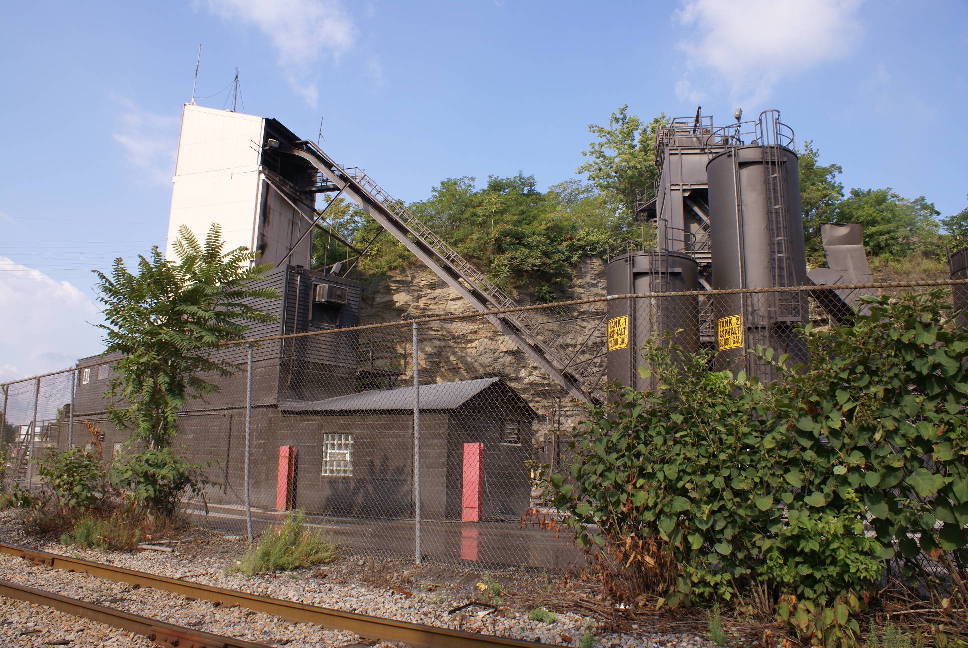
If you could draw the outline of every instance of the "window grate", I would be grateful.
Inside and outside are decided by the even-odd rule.
[[[323,437],[322,462],[321,476],[352,476],[353,472],[352,456],[353,452],[353,434],[325,433]]]

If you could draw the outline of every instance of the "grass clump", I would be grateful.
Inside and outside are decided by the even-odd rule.
[[[281,527],[264,531],[257,545],[249,549],[232,571],[251,576],[257,574],[284,571],[330,562],[338,556],[338,545],[326,540],[320,532],[306,529],[304,512],[295,511],[288,513]]]
[[[893,623],[887,622],[883,627],[879,628],[875,627],[873,623],[870,625],[866,643],[864,644],[865,648],[915,648],[921,645],[921,642],[912,637],[911,635]]]
[[[528,616],[529,620],[536,621],[549,624],[557,621],[557,615],[543,607],[539,607],[529,611]]]
[[[132,510],[116,510],[106,516],[89,515],[77,519],[68,531],[60,535],[60,542],[65,545],[71,545],[84,549],[118,550],[131,551],[145,538],[145,531],[154,526],[143,516]]]
[[[721,612],[718,603],[713,605],[707,616],[707,623],[708,627],[707,638],[718,646],[728,646],[728,639],[723,629]]]

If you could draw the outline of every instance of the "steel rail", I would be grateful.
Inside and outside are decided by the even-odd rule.
[[[310,623],[327,628],[351,631],[365,638],[401,642],[423,648],[548,648],[549,644],[533,642],[396,620],[311,605],[177,579],[18,546],[0,543],[0,552],[15,556],[39,565],[82,573],[114,581],[171,592],[189,598],[236,606],[266,613],[289,621]]]
[[[165,622],[82,600],[71,598],[55,593],[3,580],[0,580],[0,596],[24,601],[56,609],[76,617],[83,617],[98,622],[145,636],[150,640],[163,646],[202,648],[270,648],[270,644],[253,642],[214,634]]]

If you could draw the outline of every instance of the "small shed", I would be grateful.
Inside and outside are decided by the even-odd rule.
[[[413,414],[416,392],[413,386],[386,390],[373,390],[313,401],[289,401],[278,404],[285,428],[301,427],[300,438],[305,439],[308,425],[318,436],[320,451],[317,456],[303,456],[299,459],[297,504],[302,508],[326,514],[355,516],[404,517],[413,515]],[[528,461],[534,458],[532,425],[537,414],[502,378],[488,378],[424,385],[419,387],[421,504],[422,516],[428,519],[461,518],[465,444],[483,444],[480,491],[481,520],[518,518],[529,506],[531,486]]]

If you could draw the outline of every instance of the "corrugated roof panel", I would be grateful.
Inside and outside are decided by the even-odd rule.
[[[281,402],[278,408],[283,411],[300,412],[331,412],[377,410],[404,410],[413,409],[415,390],[413,386],[386,390],[375,390],[346,395],[318,401],[295,401]],[[425,385],[420,385],[420,408],[424,410],[436,410],[456,409],[475,396],[500,380],[499,377]]]

